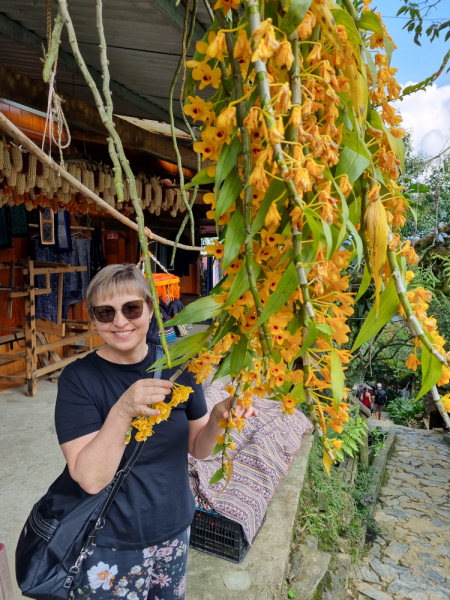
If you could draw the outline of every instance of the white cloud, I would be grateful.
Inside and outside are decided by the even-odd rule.
[[[450,144],[450,85],[439,87],[435,83],[431,87],[408,96],[404,100],[395,102],[394,106],[399,110],[403,118],[403,127],[412,131],[414,148],[430,156],[438,154],[442,149]],[[405,87],[413,84],[413,82],[408,82]]]

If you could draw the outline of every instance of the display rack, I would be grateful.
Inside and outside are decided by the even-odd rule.
[[[93,337],[97,332],[92,322],[66,319],[62,319],[62,306],[64,274],[87,271],[87,266],[72,266],[68,264],[28,260],[4,262],[0,264],[0,270],[9,269],[8,285],[0,285],[0,291],[8,294],[6,317],[10,319],[12,315],[12,303],[15,298],[23,297],[25,301],[24,327],[14,327],[1,324],[0,329],[15,332],[9,335],[0,336],[0,345],[25,340],[25,349],[14,353],[0,352],[0,359],[2,364],[23,360],[26,367],[25,371],[8,375],[0,374],[0,380],[27,385],[27,396],[34,398],[37,394],[37,378],[61,369],[72,362],[90,353],[93,349]],[[36,319],[36,296],[52,293],[50,279],[51,274],[59,274],[58,285],[57,317],[56,324],[46,319]],[[63,347],[73,350],[75,355],[62,358],[55,351]],[[18,268],[23,273],[24,285],[15,286],[15,273]],[[34,278],[39,275],[45,276],[45,287],[41,289],[35,286]],[[62,338],[48,343],[47,335],[57,336]],[[75,344],[86,339],[87,345],[81,346]],[[37,368],[39,356],[44,366]]]

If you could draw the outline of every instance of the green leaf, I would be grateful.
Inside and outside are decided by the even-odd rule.
[[[311,4],[311,0],[291,0],[288,10],[286,14],[283,18],[280,24],[280,28],[288,37],[300,25],[304,18]]]
[[[208,175],[207,172],[207,168],[203,169],[194,176],[190,182],[183,186],[182,190],[199,185],[207,184],[215,182],[215,178]]]
[[[332,327],[326,324],[317,324],[316,326],[318,331],[320,331],[326,334],[331,336],[333,334],[333,330]]]
[[[213,456],[219,453],[220,452],[222,452],[224,446],[222,445],[224,444],[216,444],[216,445],[213,451],[212,456]]]
[[[210,480],[209,484],[212,485],[218,482],[223,479],[224,475],[224,473],[222,467],[221,468],[217,470]]]
[[[389,66],[390,66],[393,50],[393,44],[391,40],[386,36],[384,32],[383,33],[384,47],[387,59],[388,65]]]
[[[303,383],[297,383],[288,394],[298,399],[298,404],[304,403],[306,400],[305,392]]]
[[[224,309],[225,308],[233,304],[250,288],[250,284],[246,267],[245,262],[236,276],[231,287],[229,295],[224,305]],[[253,271],[256,279],[258,278],[260,271],[260,267],[253,261]]]
[[[347,174],[349,181],[352,183],[359,178],[369,165],[370,161],[364,154],[358,153],[348,147],[345,147],[341,154],[341,158],[337,166],[335,176]]]
[[[314,342],[317,336],[317,329],[315,324],[312,321],[309,325],[308,333],[305,339],[302,344],[302,345],[297,354],[296,357],[297,358],[306,352],[311,346]]]
[[[361,262],[363,254],[363,246],[362,241],[358,232],[350,219],[347,222],[347,227],[352,234],[356,244],[358,262],[357,263],[358,270],[361,263]]]
[[[336,24],[340,24],[345,26],[346,31],[348,40],[354,44],[358,46],[364,46],[363,42],[359,33],[352,18],[349,13],[345,10],[339,9],[332,9],[331,12],[333,15]]]
[[[217,371],[212,379],[212,381],[214,381],[223,377],[230,375],[231,355],[231,351],[225,358]]]
[[[415,224],[417,227],[418,219],[418,218],[416,210],[410,205],[409,208],[410,211],[413,216]]]
[[[214,318],[220,314],[222,310],[222,304],[215,302],[214,297],[212,296],[208,296],[199,299],[188,305],[179,313],[175,317],[170,320],[170,325],[173,326],[183,324],[187,324],[200,323],[206,320]]]
[[[256,215],[251,227],[249,238],[252,239],[260,230],[264,224],[265,218],[273,201],[279,201],[285,197],[287,193],[285,182],[274,179],[266,192],[264,199]]]
[[[364,343],[374,337],[394,316],[397,312],[400,304],[395,286],[394,278],[391,276],[389,284],[380,296],[380,307],[378,321],[376,317],[376,305],[373,306],[362,326],[351,352],[353,352]]]
[[[351,130],[344,126],[343,130],[342,139],[342,144],[343,148],[348,147],[356,153],[364,156],[368,159],[371,160],[371,155],[364,142],[361,138],[356,132]]]
[[[376,14],[372,11],[367,11],[361,14],[361,18],[357,20],[357,26],[361,29],[363,29],[367,31],[371,31],[380,35],[383,35],[383,30],[381,25],[380,20]]]
[[[422,344],[421,362],[422,364],[422,383],[421,388],[415,400],[416,401],[420,399],[424,395],[431,390],[432,387],[437,384],[441,376],[442,370],[442,364],[437,358],[428,351],[424,344]]]
[[[230,374],[232,379],[234,380],[242,369],[243,369],[246,357],[247,351],[247,339],[246,335],[241,332],[239,332],[240,338],[237,344],[234,345],[231,353]]]
[[[322,219],[321,220],[323,229],[323,233],[325,237],[326,241],[326,258],[328,259],[332,250],[333,246],[333,241],[330,227],[328,223]]]
[[[225,238],[225,247],[222,267],[225,272],[238,254],[241,247],[245,241],[245,237],[244,218],[241,207],[238,207],[234,212],[228,226]]]
[[[358,292],[357,296],[355,298],[355,302],[357,302],[361,296],[365,293],[369,286],[371,281],[371,275],[367,267],[366,263],[364,266],[364,271],[363,276]]]
[[[216,221],[218,222],[219,218],[231,207],[238,197],[242,189],[242,183],[236,168],[233,168],[226,178],[224,183],[220,191],[216,204]]]
[[[217,329],[215,335],[209,343],[208,347],[211,348],[217,343],[226,335],[231,331],[237,327],[236,320],[225,311],[221,314],[221,320],[222,322]]]
[[[368,66],[372,79],[373,82],[376,82],[377,80],[376,68],[371,54],[370,51],[365,48],[364,51],[365,55],[366,63]]]
[[[333,347],[331,350],[331,361],[330,365],[331,377],[332,392],[334,403],[335,410],[338,411],[341,402],[343,397],[344,389],[344,375],[341,363],[338,355],[335,349]]]
[[[411,184],[408,188],[408,193],[414,192],[417,193],[417,192],[421,194],[426,193],[430,191],[430,189],[427,185],[420,183],[413,183],[415,184]]]
[[[198,351],[202,349],[211,331],[209,328],[208,330],[200,332],[179,340],[170,348],[170,353],[172,360],[172,366],[176,366],[187,360],[191,357],[195,355]],[[167,357],[164,355],[149,367],[148,372],[152,372],[161,367],[164,369],[167,368]],[[181,361],[176,360],[181,358]]]
[[[305,208],[304,212],[309,228],[313,234],[313,241],[311,253],[311,259],[312,261],[316,258],[319,243],[322,237],[322,231],[315,218],[317,214],[309,208]]]
[[[234,137],[229,145],[224,145],[220,153],[216,169],[215,182],[216,189],[219,189],[221,184],[236,164],[239,156],[242,152],[242,145],[235,132]]]
[[[292,261],[286,270],[277,286],[275,292],[271,294],[259,318],[257,323],[253,329],[259,327],[262,323],[266,321],[277,311],[281,308],[299,285],[298,277],[294,263]]]

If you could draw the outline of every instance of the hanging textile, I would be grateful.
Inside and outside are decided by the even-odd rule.
[[[207,257],[206,278],[206,295],[208,296],[213,288],[214,287],[213,280],[213,258],[214,257],[211,256]]]
[[[5,206],[0,207],[0,250],[6,249],[8,248],[12,248],[11,234],[9,225]]]
[[[90,279],[93,279],[98,272],[107,265],[107,261],[103,253],[101,230],[100,228],[96,227],[92,233],[90,251],[91,264],[91,268]]]
[[[88,286],[90,282],[91,264],[91,239],[72,238],[72,243],[73,249],[70,256],[70,262],[71,266],[87,266],[87,270],[82,272],[76,272],[65,275],[65,279],[67,276],[69,291],[69,304],[74,304],[80,302],[85,298]]]
[[[11,235],[14,239],[14,237],[28,237],[28,227],[26,215],[26,211],[25,204],[23,203],[18,205],[14,205],[9,208],[11,220]]]
[[[190,272],[190,265],[196,261],[196,258],[193,257],[198,255],[191,251],[181,249],[177,248],[175,258],[173,271],[178,277],[189,276]],[[190,241],[184,234],[180,238],[179,242],[186,245],[190,245]],[[171,237],[175,240],[175,235]]]
[[[222,277],[222,272],[221,261],[215,260],[213,264],[213,287],[214,287],[218,284]]]
[[[43,208],[41,206],[39,209],[39,233],[40,241],[41,245],[46,246],[50,246],[55,245],[55,224],[54,213],[51,207],[48,206]]]
[[[66,210],[59,206],[56,215],[56,241],[57,247],[59,251],[68,251],[72,250],[72,247],[70,231],[68,214]]]
[[[69,273],[63,275],[62,319],[67,319],[69,314],[69,305],[80,302],[84,299],[90,279],[90,240],[73,238],[73,251],[61,252],[56,250],[56,246],[42,246],[36,239],[35,250],[36,260],[48,262],[63,262],[72,266],[87,266],[87,272]],[[36,296],[36,318],[46,318],[54,322],[57,322],[58,292],[59,274],[50,275],[50,281],[52,293]],[[45,276],[36,276],[37,286],[41,289],[45,288]]]

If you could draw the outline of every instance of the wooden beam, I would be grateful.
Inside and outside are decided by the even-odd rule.
[[[37,318],[36,321],[36,330],[41,333],[55,335],[63,337],[65,336],[66,323],[61,323],[59,326],[48,319],[42,318]]]
[[[25,360],[25,351],[22,351],[18,353],[8,353],[0,352],[0,358],[4,359],[8,359],[12,362],[14,362],[20,360]]]
[[[67,345],[72,344],[77,341],[87,338],[94,334],[88,331],[86,331],[75,335],[67,337],[60,340],[57,340],[53,342],[45,344],[36,348],[36,353],[39,354],[43,352],[47,352],[50,350],[56,349]]]
[[[57,164],[52,158],[48,156],[24,134],[6,117],[0,112],[0,128],[17,141],[26,149],[33,154],[38,157],[40,161],[56,172],[87,198],[92,200],[104,211],[112,215],[119,221],[138,232],[138,227],[137,223],[132,221],[111,206],[81,183],[67,171]],[[153,233],[147,228],[145,228],[145,233],[148,238],[170,246],[174,246],[175,242],[166,239]],[[187,250],[202,251],[201,247],[178,244],[178,248]]]
[[[26,384],[27,380],[25,377],[3,375],[0,375],[0,380],[5,380],[14,383]]]
[[[96,107],[82,100],[65,93],[59,92],[59,94],[64,101],[63,108],[66,118],[71,127],[71,138],[107,145],[107,133]],[[48,87],[43,81],[37,80],[3,66],[0,66],[0,97],[46,113],[47,109]],[[177,163],[175,153],[171,139],[163,135],[152,133],[115,116],[113,120],[118,134],[125,148],[136,149],[166,160],[173,164]],[[191,148],[179,145],[180,152],[183,166],[197,172],[197,159],[196,154]]]
[[[38,369],[36,373],[37,378],[41,376],[56,370],[62,369],[69,364],[80,358],[82,358],[90,353],[90,349],[89,351],[81,353],[60,361],[60,362]]]
[[[0,14],[0,32],[35,51],[40,58],[42,55],[42,49],[47,46],[46,40],[37,35],[11,19],[4,14]],[[111,80],[110,85],[110,89],[113,94],[132,105],[142,110],[151,116],[159,120],[170,122],[169,112],[162,108],[118,82]],[[79,74],[79,68],[74,57],[70,54],[60,49],[59,48],[58,59],[58,63],[74,73]],[[102,76],[100,72],[88,66],[89,71],[99,89],[102,90]],[[176,118],[176,126],[185,131],[186,127],[182,119]]]

